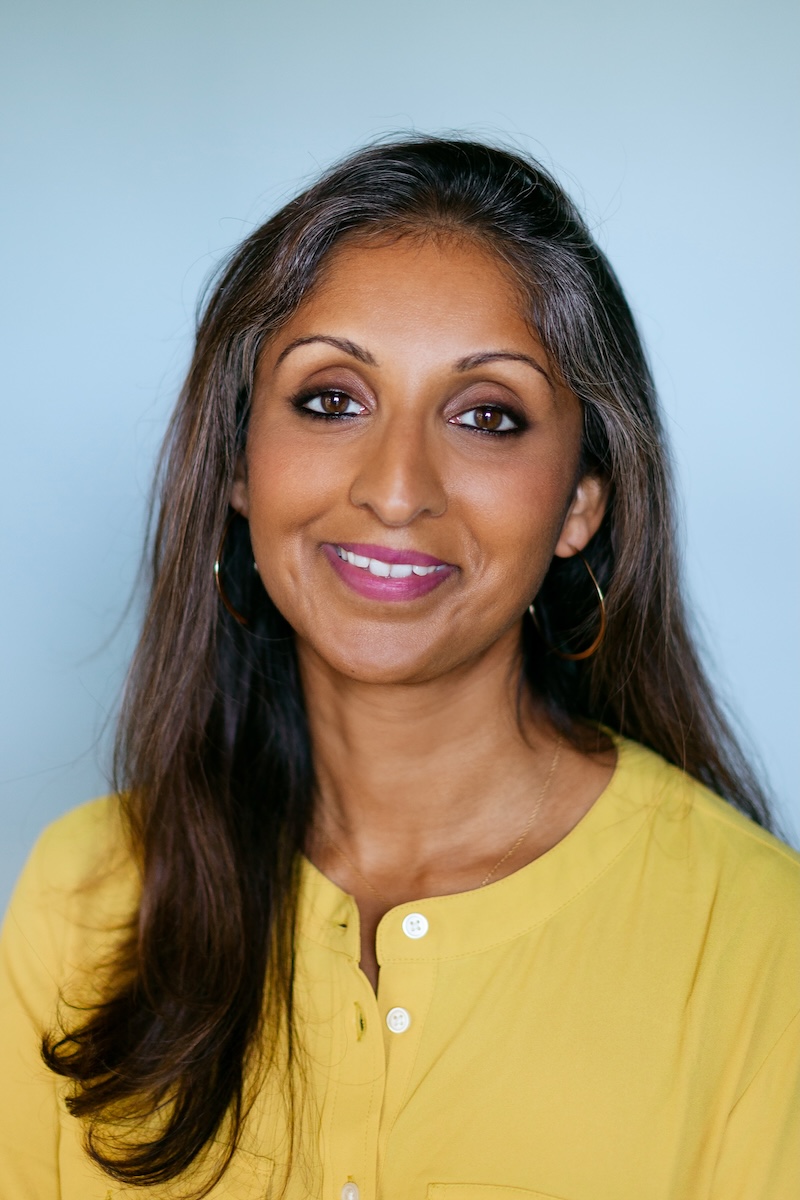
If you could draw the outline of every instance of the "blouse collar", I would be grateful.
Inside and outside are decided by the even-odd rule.
[[[585,815],[559,843],[521,869],[493,883],[469,891],[421,899],[396,906],[386,913],[378,925],[376,950],[379,965],[404,962],[430,962],[472,955],[521,937],[556,914],[603,875],[641,833],[664,798],[672,768],[652,752],[634,742],[616,737],[617,762],[609,783]],[[356,902],[303,856],[301,862],[299,933],[358,962],[360,955],[359,917]],[[403,923],[411,915],[423,916],[424,922]]]

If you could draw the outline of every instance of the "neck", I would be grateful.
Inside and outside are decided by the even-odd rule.
[[[435,680],[404,685],[353,681],[334,671],[304,643],[298,646],[319,791],[315,826],[331,839],[350,848],[361,862],[379,867],[382,861],[414,863],[416,869],[484,838],[497,839],[498,811],[512,826],[530,800],[532,780],[548,772],[556,742],[545,720],[529,697],[517,713],[519,663],[513,635],[496,644],[477,661]]]

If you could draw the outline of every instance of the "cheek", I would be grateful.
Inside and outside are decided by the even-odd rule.
[[[571,497],[573,483],[571,467],[561,456],[524,461],[508,461],[489,472],[462,473],[460,480],[454,483],[457,502],[471,526],[476,547],[488,566],[509,578],[524,579],[524,586],[541,575],[550,562]]]
[[[324,505],[329,483],[323,462],[296,439],[287,439],[273,433],[268,437],[260,437],[257,426],[252,432],[247,451],[248,479],[248,496],[250,512],[251,536],[260,542],[271,541],[303,526]]]
[[[317,449],[304,444],[302,438],[281,436],[281,429],[270,428],[268,436],[262,436],[256,425],[248,438],[247,464],[250,537],[254,556],[263,586],[284,616],[298,629],[305,625],[306,608],[314,602],[316,584],[314,554],[318,539],[313,528],[336,504],[341,490],[341,472],[336,472]]]
[[[304,497],[295,470],[281,470],[279,463],[259,462],[258,466],[249,472],[248,488],[250,537],[253,555],[262,585],[277,607],[291,623],[295,625],[297,597],[305,593],[304,574],[295,536],[298,524],[302,525]]]

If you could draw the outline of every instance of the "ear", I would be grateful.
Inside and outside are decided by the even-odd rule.
[[[608,499],[608,482],[595,475],[587,474],[579,482],[569,508],[554,552],[556,556],[567,558],[584,549],[599,527],[605,513]]]
[[[245,457],[242,453],[237,459],[233,483],[229,499],[230,504],[242,517],[249,518],[249,498],[247,482],[247,474]]]

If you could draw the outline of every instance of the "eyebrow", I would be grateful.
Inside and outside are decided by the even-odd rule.
[[[366,365],[377,366],[377,361],[369,351],[348,339],[322,334],[313,334],[295,339],[282,350],[276,361],[276,369],[292,351],[302,346],[317,343],[331,345]],[[520,352],[496,350],[477,353],[458,360],[455,365],[457,371],[466,372],[493,361],[507,361],[520,362],[528,365],[544,377],[550,385],[554,386],[549,374],[533,357]]]
[[[542,375],[552,387],[554,383],[547,371],[532,357],[521,352],[505,351],[489,351],[468,356],[456,362],[456,369],[460,372],[468,371],[492,361],[513,361],[525,363]]]
[[[289,343],[281,352],[276,361],[275,367],[277,368],[290,352],[302,346],[319,342],[330,345],[353,357],[364,364],[373,366],[377,365],[375,358],[367,351],[348,339],[322,334],[316,334],[298,338]]]

